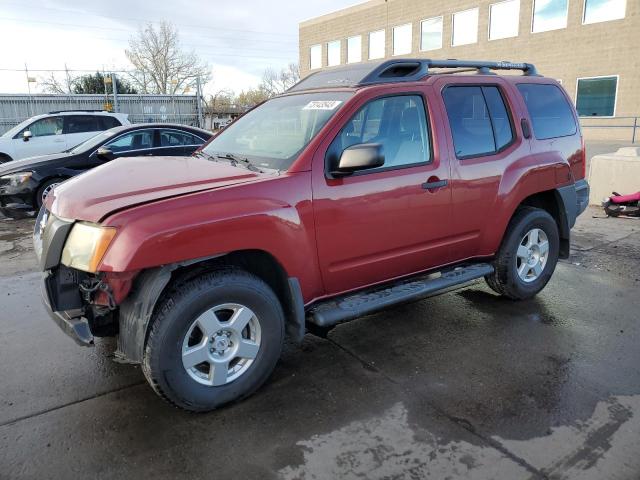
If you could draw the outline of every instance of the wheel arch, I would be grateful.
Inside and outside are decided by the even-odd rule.
[[[298,278],[288,277],[284,268],[273,255],[263,250],[240,250],[208,258],[164,266],[143,271],[137,276],[129,295],[120,306],[118,346],[117,356],[128,362],[140,364],[151,325],[151,319],[158,301],[174,285],[184,283],[209,272],[230,267],[240,268],[262,279],[274,292],[281,303],[285,316],[287,336],[295,341],[301,341],[305,331],[305,320],[304,303]]]
[[[570,230],[572,226],[567,214],[564,200],[557,188],[536,193],[527,197],[521,201],[518,207],[527,206],[542,209],[551,215],[554,219],[558,227],[560,244],[559,257],[565,259],[569,257],[570,243]]]

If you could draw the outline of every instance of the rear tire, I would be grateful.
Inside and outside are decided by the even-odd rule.
[[[510,222],[502,243],[494,261],[494,273],[486,277],[487,284],[496,292],[511,299],[520,300],[533,297],[545,287],[554,272],[559,257],[559,238],[558,227],[552,216],[544,210],[530,207],[523,207],[518,210]]]
[[[174,287],[160,300],[153,315],[143,358],[142,369],[148,381],[157,394],[173,405],[186,410],[197,412],[209,411],[252,394],[268,379],[276,365],[282,350],[284,338],[284,313],[277,297],[267,284],[257,277],[239,269],[231,268],[206,274]]]

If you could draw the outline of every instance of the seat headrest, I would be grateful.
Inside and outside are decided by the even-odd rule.
[[[419,132],[419,118],[418,109],[416,106],[412,106],[405,109],[402,114],[402,127],[405,132],[410,133],[415,133]]]

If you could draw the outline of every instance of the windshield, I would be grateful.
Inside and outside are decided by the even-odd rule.
[[[115,135],[118,132],[110,130],[108,130],[99,133],[91,138],[68,150],[70,153],[75,154],[87,151],[96,147],[109,138]]]
[[[327,92],[325,93],[313,93],[285,96],[272,99],[243,116],[213,139],[203,150],[206,154],[214,156],[229,155],[246,159],[256,166],[280,170],[287,170],[299,154],[311,141],[327,122],[353,93],[348,92]]]

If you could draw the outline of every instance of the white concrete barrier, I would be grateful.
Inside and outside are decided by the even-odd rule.
[[[626,147],[618,149],[616,153],[597,155],[591,159],[588,179],[590,186],[590,194],[589,203],[592,205],[600,205],[603,199],[609,196],[614,191],[623,194],[628,194],[640,191],[640,147]]]

